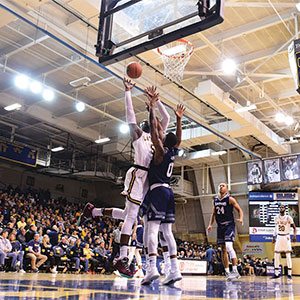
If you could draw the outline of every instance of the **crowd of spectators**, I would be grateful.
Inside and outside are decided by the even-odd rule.
[[[207,275],[223,275],[225,271],[222,262],[222,255],[221,248],[216,245],[210,245],[206,243],[196,244],[198,243],[183,241],[177,241],[178,249],[178,257],[185,259],[199,259],[207,261]],[[262,276],[267,274],[267,265],[273,265],[273,262],[269,262],[268,258],[264,258],[264,259],[248,255],[244,255],[243,257],[238,259],[237,263],[238,271],[242,276],[252,276],[250,275]]]
[[[77,227],[77,221],[84,204],[71,203],[64,199],[52,199],[48,191],[41,190],[37,191],[30,189],[23,191],[9,186],[0,191],[0,271],[37,272],[41,269],[54,273],[60,268],[62,272],[72,271],[76,273],[97,271],[111,273],[113,260],[117,254],[118,244],[115,240],[120,230],[117,221],[106,218]]]
[[[85,272],[100,272],[110,274],[113,270],[113,260],[118,256],[120,234],[122,222],[105,218],[79,226],[77,222],[83,207],[82,203],[72,203],[62,198],[53,200],[49,191],[28,189],[24,191],[9,186],[0,191],[0,271],[13,271],[22,273],[26,271],[37,272],[42,269],[54,273],[71,271],[76,273]],[[208,274],[220,275],[224,273],[221,254],[221,248],[205,243],[197,244],[197,243],[178,240],[178,257],[184,259],[197,259],[206,260],[208,265]],[[245,256],[238,260],[238,270],[241,275],[265,275],[268,262],[267,258],[263,259]]]

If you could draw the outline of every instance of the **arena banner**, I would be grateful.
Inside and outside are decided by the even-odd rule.
[[[207,272],[207,262],[202,260],[190,259],[184,260],[186,259],[179,259],[178,261],[180,270],[182,274],[196,274],[194,275],[206,274]]]
[[[262,160],[257,160],[259,161],[248,162],[247,165],[247,175],[248,173],[247,179],[248,185],[262,184],[263,182],[263,165]]]
[[[267,183],[273,183],[280,182],[281,180],[281,169],[280,158],[276,158],[272,159],[268,159],[264,160],[264,176],[265,174],[264,182]]]
[[[298,93],[300,93],[300,83],[299,78],[300,80],[300,62],[299,64],[300,56],[300,39],[296,39],[298,40],[294,40],[289,46],[288,49],[288,53],[289,61],[291,72],[292,73],[295,84],[295,88]]]
[[[242,246],[242,251],[243,255],[253,255],[258,256],[256,255],[261,255],[265,254],[265,250],[264,245],[263,243],[244,243]]]
[[[282,166],[282,179],[283,181],[290,180],[296,180],[300,179],[300,155],[295,155],[291,156],[283,157],[281,158]]]
[[[4,142],[0,142],[0,158],[23,164],[29,166],[35,167],[36,166],[37,154],[37,150],[30,149],[29,147],[22,146],[18,146],[8,143]]]
[[[272,241],[275,224],[274,221],[275,216],[279,214],[279,208],[280,204],[286,205],[287,211],[294,221],[297,228],[297,241],[300,241],[299,215],[298,200],[298,194],[294,192],[249,192],[248,198],[249,202],[249,230],[250,242],[270,242]],[[293,233],[291,229],[291,234]]]

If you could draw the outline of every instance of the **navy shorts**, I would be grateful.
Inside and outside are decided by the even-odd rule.
[[[218,224],[217,229],[217,244],[225,244],[225,242],[233,242],[235,238],[235,223],[230,222],[229,224],[223,225]]]
[[[149,190],[145,196],[143,201],[139,209],[139,215],[141,218],[145,216],[146,215],[150,205],[150,199],[149,195],[151,191]]]
[[[148,192],[143,202],[142,207],[142,214],[147,216],[148,221],[160,221],[163,223],[175,223],[175,202],[174,195],[172,189],[164,186],[159,186]]]

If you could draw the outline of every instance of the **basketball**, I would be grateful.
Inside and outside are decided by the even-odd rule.
[[[139,78],[142,74],[142,67],[140,63],[136,62],[132,62],[127,65],[127,67],[126,72],[128,76],[129,77],[133,79]]]

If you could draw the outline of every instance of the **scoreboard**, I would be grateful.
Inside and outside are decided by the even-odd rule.
[[[284,204],[286,207],[286,212],[292,217],[297,228],[297,241],[300,241],[299,215],[298,198],[298,193],[294,192],[249,192],[248,198],[249,202],[249,233],[251,242],[271,242],[273,236],[275,225],[274,220],[275,216],[279,214],[279,208],[280,204]],[[293,232],[291,229],[291,235]]]

